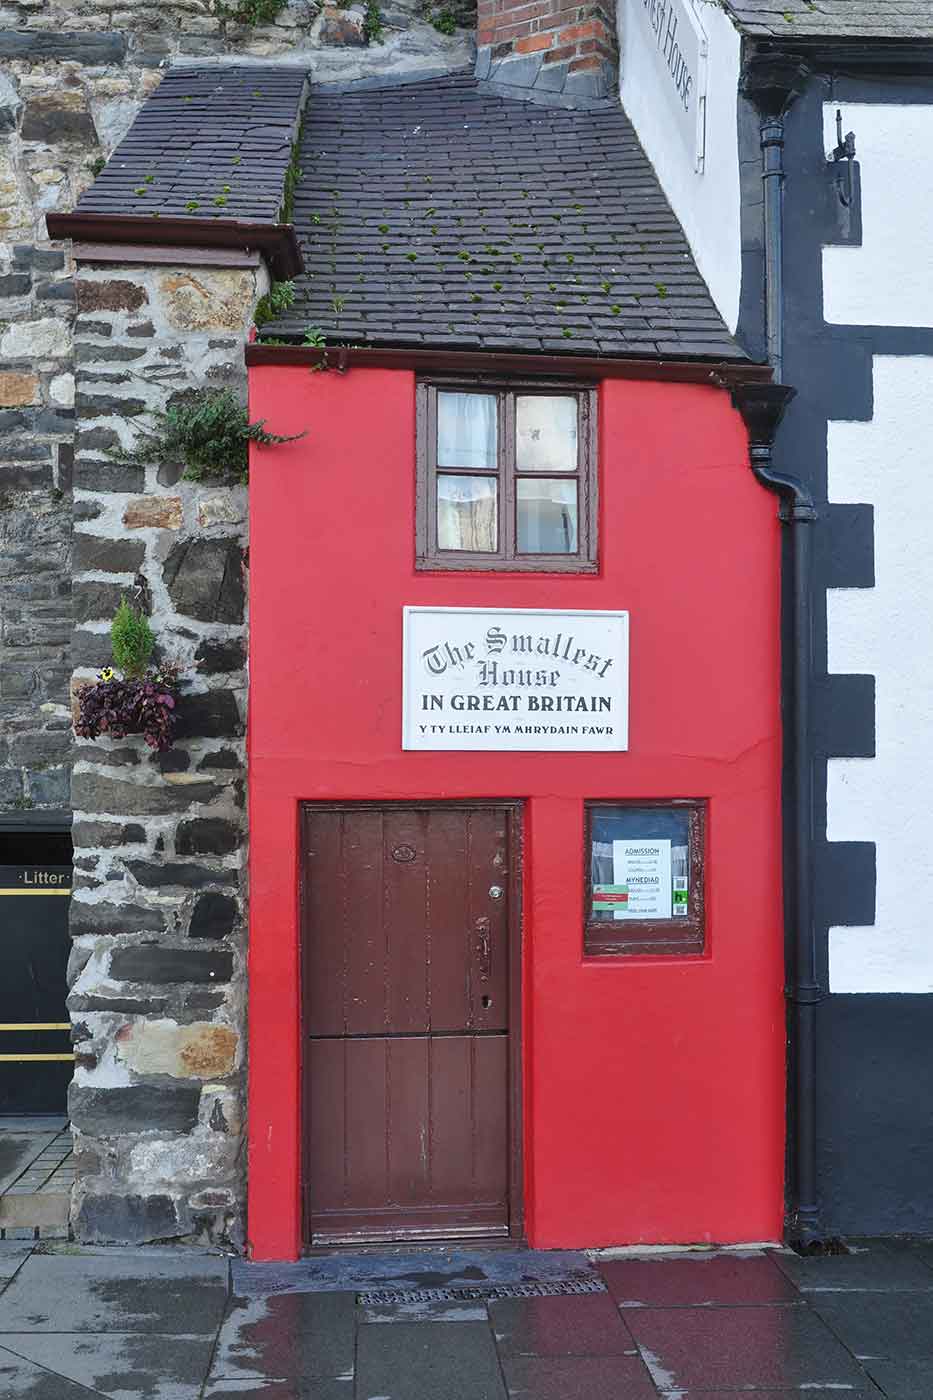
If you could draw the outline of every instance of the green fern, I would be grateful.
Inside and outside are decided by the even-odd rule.
[[[198,391],[161,412],[152,415],[154,429],[142,431],[139,446],[130,453],[118,449],[111,453],[117,460],[147,463],[185,462],[184,480],[197,482],[215,482],[223,484],[245,484],[248,478],[249,444],[276,445],[300,439],[307,433],[281,435],[266,431],[264,421],[250,422],[246,409],[230,389]]]

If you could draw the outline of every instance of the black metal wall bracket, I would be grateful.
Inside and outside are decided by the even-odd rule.
[[[855,133],[851,131],[843,135],[842,111],[836,110],[837,143],[826,161],[826,206],[823,242],[827,245],[860,246],[862,242],[861,186],[859,163],[856,159]]]

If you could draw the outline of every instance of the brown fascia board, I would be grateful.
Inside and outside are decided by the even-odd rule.
[[[532,375],[557,375],[588,379],[630,379],[707,384],[730,388],[741,383],[769,382],[773,376],[771,366],[744,361],[655,359],[614,357],[504,353],[488,351],[433,350],[429,348],[305,347],[294,345],[267,345],[254,341],[247,345],[245,355],[246,366],[296,365],[341,370],[353,367],[410,369],[431,372],[508,374],[520,377]]]
[[[165,244],[179,247],[255,249],[267,259],[271,274],[278,281],[287,281],[303,272],[303,263],[294,227],[227,219],[202,219],[170,216],[158,218],[90,213],[50,213],[46,217],[47,230],[51,239],[68,239],[99,243],[145,244]]]

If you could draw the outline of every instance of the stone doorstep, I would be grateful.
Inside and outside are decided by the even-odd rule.
[[[39,1191],[26,1194],[0,1196],[0,1229],[21,1228],[36,1228],[46,1226],[67,1226],[69,1218],[70,1192]]]

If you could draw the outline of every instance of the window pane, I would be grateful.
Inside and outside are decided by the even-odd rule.
[[[519,478],[517,482],[517,548],[519,553],[572,554],[577,552],[577,486],[575,481]]]
[[[495,552],[498,542],[497,497],[497,482],[495,478],[451,475],[439,473],[437,479],[437,525],[438,545],[439,549]]]
[[[690,890],[689,845],[689,812],[681,808],[593,807],[591,810],[591,847],[592,921],[620,921],[636,919],[678,919],[687,917],[696,891]]]
[[[531,395],[516,397],[516,466],[519,471],[576,471],[578,462],[577,449],[577,398],[572,396],[556,396]]]
[[[495,395],[457,392],[439,391],[437,397],[437,463],[443,467],[497,468],[497,403]]]

